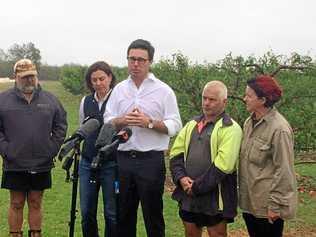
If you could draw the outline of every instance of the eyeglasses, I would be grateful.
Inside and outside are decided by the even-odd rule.
[[[149,59],[147,59],[140,57],[127,57],[128,62],[133,64],[137,62],[135,61],[139,62],[137,63],[142,65],[147,61],[149,61]]]

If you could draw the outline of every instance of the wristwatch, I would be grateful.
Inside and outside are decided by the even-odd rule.
[[[153,120],[151,119],[149,119],[149,122],[147,127],[150,129],[153,129],[154,127]]]

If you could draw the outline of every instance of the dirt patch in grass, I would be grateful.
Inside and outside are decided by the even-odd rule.
[[[170,175],[167,174],[166,176],[165,185],[165,192],[172,193],[174,191],[175,187],[175,186]]]
[[[292,229],[284,231],[283,237],[316,237],[316,228],[305,228],[301,230],[292,230]],[[248,237],[248,234],[246,230],[231,230],[233,231],[229,231],[228,236],[229,237]],[[208,237],[208,235],[206,231],[204,231],[202,237]]]

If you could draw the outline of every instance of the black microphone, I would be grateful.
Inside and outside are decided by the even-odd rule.
[[[93,160],[91,164],[91,168],[93,169],[97,169],[99,167],[101,160],[105,158],[115,151],[117,148],[119,144],[127,142],[132,135],[132,131],[130,128],[126,127],[127,128],[124,128],[115,135],[114,135],[111,143],[104,146],[100,148],[97,155]]]
[[[65,156],[73,149],[75,145],[85,139],[89,136],[94,132],[98,130],[100,126],[100,122],[96,119],[91,118],[83,124],[80,127],[71,137],[65,140],[64,145],[60,151],[59,154],[58,159],[61,161],[63,158]]]
[[[100,130],[100,131],[96,140],[95,145],[96,149],[98,150],[102,147],[111,143],[112,142],[114,137],[116,133],[116,130],[114,126],[110,123],[105,123]]]
[[[132,134],[132,130],[130,128],[126,127],[127,128],[124,128],[114,136],[112,144],[106,145],[100,149],[99,148],[99,153],[101,153],[101,155],[106,156],[112,153],[116,149],[119,144],[127,142]]]
[[[115,140],[119,140],[119,143],[123,143],[127,142],[132,135],[132,130],[130,128],[126,127],[124,128],[115,135],[113,139],[115,142]]]

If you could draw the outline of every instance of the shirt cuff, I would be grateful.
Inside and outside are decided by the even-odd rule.
[[[268,210],[270,210],[274,212],[274,213],[278,213],[279,215],[280,211],[280,203],[278,203],[274,201],[270,198],[268,201]]]
[[[177,123],[173,120],[164,120],[163,122],[167,128],[168,132],[168,135],[171,137],[175,135],[176,135],[176,134],[179,130],[181,128],[178,128]]]

